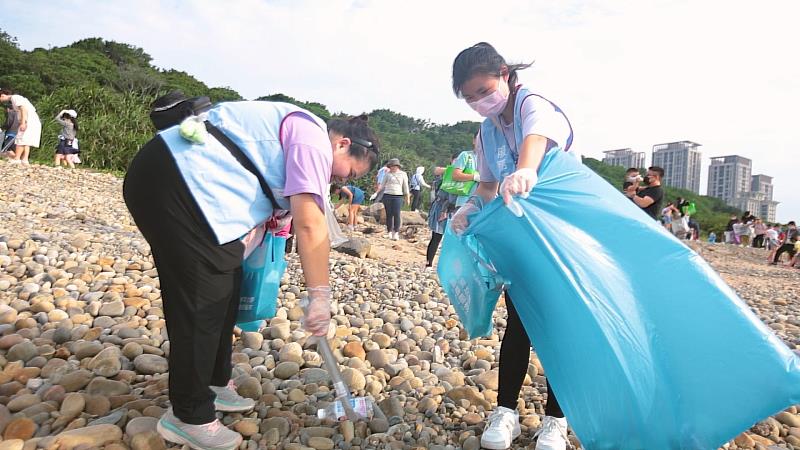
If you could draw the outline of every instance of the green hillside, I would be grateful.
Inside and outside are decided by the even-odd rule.
[[[59,111],[66,108],[78,110],[79,138],[84,165],[96,169],[123,172],[140,146],[152,137],[154,130],[149,121],[149,105],[156,97],[174,89],[179,89],[189,96],[206,95],[214,101],[240,100],[243,96],[228,87],[211,87],[183,71],[159,69],[151,64],[152,58],[143,49],[126,44],[95,38],[84,39],[68,46],[22,51],[15,38],[0,30],[0,87],[8,87],[31,99],[43,121],[42,146],[32,151],[31,159],[47,163],[51,161],[60,127],[52,118]],[[446,164],[452,152],[469,148],[479,122],[462,122],[452,125],[441,125],[403,115],[387,109],[378,109],[369,113],[370,123],[376,130],[382,142],[382,160],[398,157],[410,173],[418,166],[430,167]],[[720,230],[733,210],[718,200],[667,187],[668,198],[673,199],[679,195],[696,202],[701,228]],[[299,100],[281,93],[267,94],[256,99],[294,103],[326,119],[342,115],[317,102]],[[586,158],[585,163],[615,186],[619,185],[623,172],[622,168],[607,166],[596,160]],[[372,175],[356,181],[361,186],[371,191]],[[356,115],[362,111],[349,111]]]

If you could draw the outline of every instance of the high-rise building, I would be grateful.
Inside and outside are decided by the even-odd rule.
[[[763,174],[751,175],[752,169],[752,163],[750,159],[735,155],[712,157],[709,168],[708,185],[707,195],[721,199],[729,205],[741,210],[750,212],[768,222],[774,222],[777,208],[778,202],[773,200],[773,192],[772,177]]]
[[[662,183],[667,186],[686,189],[698,194],[700,189],[701,163],[702,155],[699,149],[701,144],[689,141],[674,142],[654,145],[652,155],[652,165],[662,167],[665,173]]]
[[[615,166],[621,166],[627,168],[645,168],[645,152],[635,152],[630,148],[621,149],[604,151],[605,155],[602,162],[608,165]]]
[[[750,192],[752,163],[750,159],[735,155],[730,156],[712,157],[708,175],[707,195],[721,199],[731,205],[733,201],[741,192]]]
[[[751,192],[758,193],[763,196],[763,200],[757,205],[758,207],[753,213],[764,220],[770,222],[775,222],[778,202],[773,199],[773,192],[774,188],[772,182],[773,178],[769,176],[761,174],[751,176]]]

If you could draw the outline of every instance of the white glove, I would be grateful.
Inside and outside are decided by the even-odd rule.
[[[479,172],[475,172],[471,175],[473,175],[473,181],[478,182],[480,182],[481,181]]]
[[[510,204],[512,200],[512,195],[519,195],[523,198],[527,198],[530,192],[534,187],[538,181],[538,177],[536,171],[530,168],[522,168],[505,177],[500,187],[500,194],[506,204]]]
[[[300,304],[304,313],[302,320],[302,325],[305,330],[316,336],[326,336],[328,332],[331,316],[331,291],[329,286],[322,286],[318,287],[312,287],[308,288],[308,297],[301,299]]]
[[[372,194],[369,198],[370,201],[374,201],[377,197],[378,193],[376,190],[376,192]]]
[[[469,216],[481,210],[483,201],[478,196],[472,196],[464,205],[460,207],[450,220],[450,226],[453,232],[457,235],[462,235],[469,225]]]

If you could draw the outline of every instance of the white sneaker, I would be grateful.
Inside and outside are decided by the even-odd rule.
[[[253,399],[245,398],[239,395],[235,383],[230,379],[226,387],[209,386],[216,395],[214,404],[217,411],[230,412],[247,412],[253,409],[255,405],[255,401]]]
[[[218,420],[202,425],[193,425],[184,423],[173,414],[172,408],[169,408],[157,423],[157,432],[165,439],[171,442],[188,445],[193,449],[204,450],[234,450],[242,443],[242,436],[238,433],[227,428]]]
[[[568,426],[566,418],[557,418],[549,416],[545,416],[539,429],[535,434],[534,438],[538,437],[535,450],[566,450],[568,445],[567,426]]]
[[[393,232],[392,235],[392,240],[396,240],[395,241],[399,240],[399,232]]]
[[[513,440],[517,438],[521,433],[519,422],[519,415],[517,411],[505,407],[499,406],[488,418],[487,425],[481,437],[481,444],[483,448],[494,450],[503,450],[509,448]]]

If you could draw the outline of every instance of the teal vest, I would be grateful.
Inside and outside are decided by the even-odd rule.
[[[563,151],[568,151],[572,144],[573,138],[573,131],[570,121],[559,107],[545,98],[537,94],[533,94],[524,87],[520,87],[516,95],[514,109],[514,133],[516,146],[512,149],[507,141],[502,130],[497,127],[491,118],[485,119],[481,126],[480,136],[483,150],[483,155],[495,179],[502,183],[504,178],[515,171],[519,157],[519,150],[524,139],[522,135],[521,112],[522,105],[525,99],[531,96],[537,96],[551,103],[557,112],[563,115],[570,129],[570,133],[563,147]]]
[[[242,166],[227,149],[209,134],[203,144],[193,143],[179,136],[179,126],[174,126],[159,133],[175,159],[178,168],[192,195],[211,228],[219,245],[238,239],[273,215],[272,205],[262,190],[256,177]],[[285,183],[285,161],[280,135],[283,120],[292,113],[303,113],[313,120],[327,133],[326,123],[311,113],[291,104],[259,101],[222,102],[207,112],[207,119],[233,141],[253,163],[270,187],[280,207],[289,210],[289,201],[283,195]]]

